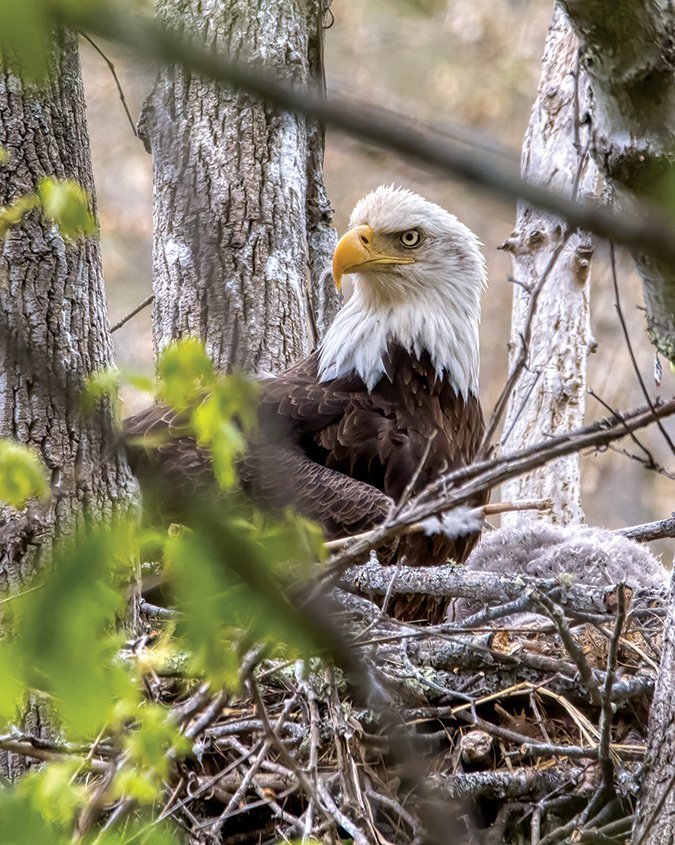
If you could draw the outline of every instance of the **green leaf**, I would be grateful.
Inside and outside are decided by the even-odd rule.
[[[85,839],[85,845],[173,845],[184,844],[185,840],[177,836],[170,821],[166,821],[159,823],[154,819],[147,821],[140,819],[127,817],[121,824],[112,828],[98,831],[89,838]]]
[[[155,388],[154,382],[152,378],[138,373],[132,372],[128,370],[123,371],[124,380],[138,391],[148,393],[153,393]]]
[[[76,182],[70,179],[60,180],[53,177],[43,177],[38,183],[38,193],[45,216],[49,218],[55,222],[64,238],[73,240],[79,237],[93,234],[97,231],[96,221],[90,209],[90,199],[86,191]]]
[[[50,4],[51,0],[21,0],[17,3],[10,0],[1,0],[0,5],[0,51],[3,61],[26,81],[40,83],[45,81],[49,71],[53,48],[51,43],[52,19]]]
[[[48,823],[34,806],[30,796],[15,788],[0,790],[0,841],[5,845],[66,845],[71,841],[70,836],[60,834],[53,826]]]
[[[119,393],[122,377],[121,371],[115,367],[110,367],[95,372],[88,378],[81,396],[81,403],[84,413],[91,413],[103,398],[110,397],[116,407],[119,403]]]
[[[215,371],[202,343],[195,338],[186,338],[170,345],[161,354],[158,363],[158,373],[160,380],[159,393],[160,399],[178,411],[185,411],[195,403],[205,390],[215,384]]]
[[[128,797],[140,804],[153,804],[160,799],[162,790],[161,785],[153,778],[149,778],[146,772],[131,768],[125,767],[116,773],[112,788],[112,796],[116,799]]]
[[[34,450],[14,441],[0,439],[0,500],[18,508],[24,507],[28,500],[34,498],[46,498],[49,492],[46,471],[38,456]]]
[[[243,431],[248,432],[252,431],[257,425],[259,403],[261,392],[261,386],[259,382],[248,376],[238,373],[234,373],[222,379],[212,392],[219,406],[222,416],[227,418],[236,417]]]
[[[169,711],[157,704],[148,703],[136,710],[136,722],[131,730],[127,732],[124,741],[124,746],[130,763],[121,770],[115,780],[113,791],[116,797],[130,796],[142,803],[149,803],[158,799],[162,793],[163,782],[168,778],[173,762],[189,753],[191,749],[191,742],[180,733]]]
[[[11,635],[6,646],[13,654],[15,671],[26,686],[49,695],[70,733],[77,737],[92,737],[113,720],[120,701],[134,701],[140,696],[129,669],[117,656],[124,637],[115,632],[115,623],[126,607],[124,581],[129,573],[132,538],[121,527],[116,530],[96,530],[61,545],[56,554],[52,571],[48,573],[41,589],[17,598],[11,605],[13,620]]]
[[[23,681],[21,668],[15,651],[6,640],[0,642],[0,677],[2,681],[0,685],[0,719],[10,723],[17,718],[26,693],[26,687]]]
[[[218,482],[223,489],[229,489],[235,486],[237,481],[236,462],[246,448],[246,441],[238,425],[223,415],[217,396],[211,395],[198,406],[192,416],[194,428],[198,443],[210,449],[213,465],[214,473]]]
[[[324,532],[319,525],[289,510],[282,519],[267,524],[259,530],[257,539],[263,550],[263,555],[270,569],[283,578],[308,579],[312,568],[326,555]]]
[[[257,422],[257,412],[260,387],[252,380],[239,375],[232,375],[218,381],[193,411],[191,420],[198,443],[210,449],[214,473],[218,482],[223,489],[230,489],[237,485],[236,462],[246,449],[247,442],[243,431],[250,431]]]
[[[193,670],[198,673],[204,672],[215,682],[235,690],[239,684],[238,670],[239,664],[235,638],[230,629],[239,622],[240,596],[241,588],[221,564],[208,539],[189,532],[169,538],[166,549],[166,568],[171,580],[176,602],[184,616],[177,625],[177,632],[184,640],[191,654]]]
[[[0,166],[10,161],[11,156],[9,152],[0,144]]]
[[[3,238],[11,228],[20,224],[28,212],[40,206],[40,200],[36,194],[27,194],[16,199],[11,205],[4,207],[0,206],[0,238]]]
[[[202,501],[190,516],[192,530],[170,539],[166,546],[167,564],[166,571],[171,580],[175,602],[184,615],[177,624],[177,631],[184,639],[187,648],[195,657],[195,669],[232,684],[232,663],[241,634],[235,635],[236,629],[246,631],[246,636],[299,654],[309,649],[332,650],[335,638],[322,624],[318,625],[288,596],[292,581],[287,572],[274,572],[268,560],[268,552],[274,545],[285,559],[289,547],[278,537],[269,537],[267,546],[260,542],[260,534],[227,511],[233,506],[225,498],[211,504]]]
[[[84,805],[87,795],[87,788],[76,781],[75,777],[83,768],[79,760],[64,760],[52,762],[38,771],[29,774],[17,784],[18,791],[27,797],[45,820],[63,829],[72,824],[79,809]]]

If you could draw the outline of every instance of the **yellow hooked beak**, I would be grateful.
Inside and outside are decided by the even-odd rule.
[[[396,264],[409,264],[414,262],[413,257],[392,256],[379,252],[374,248],[374,234],[372,228],[368,225],[359,225],[346,233],[338,242],[333,259],[333,273],[336,285],[340,289],[343,275],[367,269],[376,266]]]

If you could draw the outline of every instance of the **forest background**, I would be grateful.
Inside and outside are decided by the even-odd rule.
[[[517,159],[539,81],[541,57],[552,5],[535,0],[341,0],[332,7],[333,24],[326,33],[325,56],[328,92],[343,93],[392,109],[449,133],[457,124],[484,134],[484,156]],[[481,398],[489,412],[503,385],[507,371],[512,290],[510,257],[497,248],[512,232],[516,211],[511,203],[496,201],[476,189],[330,130],[327,134],[325,161],[326,182],[338,232],[344,232],[351,208],[369,189],[392,182],[409,187],[452,211],[478,235],[484,244],[490,283],[484,299],[481,339]],[[110,317],[113,325],[151,293],[152,203],[152,161],[126,118],[113,75],[101,57],[84,41],[81,51]],[[664,518],[673,499],[672,481],[613,451],[582,457],[583,504],[588,524],[616,528]],[[588,387],[612,408],[628,408],[643,402],[616,314],[606,249],[600,246],[593,264],[591,324],[598,351],[589,357]],[[639,365],[648,386],[653,384],[655,353],[646,335],[641,286],[630,257],[620,254],[621,299]],[[153,370],[151,312],[148,308],[114,333],[117,364],[150,374]],[[107,44],[106,53],[113,62],[132,118],[135,122],[154,79],[149,66]],[[665,465],[667,446],[656,431],[647,431],[644,440]],[[127,390],[125,413],[132,413],[147,403],[147,397]],[[590,396],[586,411],[589,420],[607,412]],[[672,394],[675,377],[665,366],[662,390],[665,396]],[[669,566],[673,555],[669,542],[653,544]]]

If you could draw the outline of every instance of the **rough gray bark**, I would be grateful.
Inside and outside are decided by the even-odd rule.
[[[561,0],[560,4],[565,10],[580,41],[580,60],[590,78],[595,101],[594,115],[593,152],[596,161],[615,187],[645,198],[666,201],[672,210],[672,169],[675,152],[675,47],[673,39],[675,20],[672,4],[663,0],[618,0],[612,4],[610,15],[604,0]],[[649,333],[657,348],[671,360],[675,360],[675,267],[638,253],[635,257],[642,280]]]
[[[511,451],[543,440],[546,436],[582,427],[584,419],[587,357],[592,345],[589,321],[590,262],[593,250],[588,235],[573,232],[565,244],[565,224],[557,217],[520,203],[515,231],[501,247],[510,252],[513,262],[514,289],[510,355],[512,373],[524,351],[526,364],[509,399],[501,447]],[[523,146],[522,177],[570,196],[588,197],[596,191],[597,169],[586,153],[590,128],[584,121],[587,95],[587,79],[577,68],[577,40],[559,9],[554,14],[545,49],[540,85]],[[578,453],[560,459],[503,485],[503,499],[552,498],[554,521],[564,523],[583,522]],[[514,525],[533,518],[531,514],[516,512],[504,515],[502,523]]]
[[[661,663],[650,713],[647,753],[644,761],[643,778],[637,810],[633,842],[640,845],[659,845],[675,841],[675,698],[672,693],[675,688],[675,577],[671,582],[667,605],[668,613],[665,623]]]
[[[86,420],[81,413],[80,396],[85,378],[98,369],[112,365],[113,356],[107,316],[98,237],[67,244],[55,226],[35,213],[8,233],[0,248],[0,371],[0,435],[37,448],[49,472],[53,496],[47,508],[29,515],[4,511],[0,531],[0,589],[19,583],[33,567],[35,551],[54,531],[65,526],[86,509],[101,514],[129,496],[133,486],[128,471],[112,448],[112,414],[105,408]],[[0,72],[0,143],[9,153],[9,161],[0,168],[0,205],[34,190],[43,175],[75,179],[94,197],[94,190],[76,37],[62,32],[55,39],[54,68],[49,85],[40,91],[23,86],[18,77],[6,71]]]
[[[592,144],[594,156],[615,190],[618,200],[630,201],[632,195],[665,202],[672,208],[672,167],[675,154],[675,52],[673,37],[675,18],[672,3],[661,0],[617,0],[608,15],[607,5],[598,0],[560,0],[580,41],[580,61],[588,73],[595,100]],[[672,693],[675,674],[675,594],[671,591],[659,679],[650,716],[648,753],[646,759],[634,841],[642,845],[673,841],[675,834],[675,743]],[[642,279],[649,333],[657,348],[671,360],[675,360],[675,267],[637,253],[635,259]]]
[[[9,508],[0,509],[0,592],[16,587],[34,571],[39,555],[48,554],[55,536],[64,529],[75,526],[85,513],[102,515],[128,500],[135,488],[127,467],[113,447],[112,415],[109,407],[102,407],[93,417],[83,418],[79,401],[85,378],[98,369],[112,365],[112,347],[107,316],[98,237],[67,244],[56,227],[33,212],[21,225],[11,229],[0,246],[0,434],[32,447],[39,453],[50,475],[52,495],[49,502],[20,511]],[[94,198],[94,191],[76,35],[62,32],[54,35],[54,57],[50,83],[41,91],[23,85],[19,77],[0,67],[0,143],[9,153],[9,160],[0,167],[0,206],[34,190],[42,175],[76,179]],[[25,727],[38,735],[42,732],[42,715],[38,707],[31,709]],[[13,777],[22,767],[11,755],[0,760],[0,773]]]
[[[193,334],[204,339],[212,359],[223,369],[235,364],[246,370],[272,370],[289,364],[307,352],[331,321],[338,304],[329,269],[335,237],[330,226],[330,209],[322,182],[322,133],[302,117],[278,112],[246,96],[174,67],[162,68],[141,119],[141,128],[153,153],[155,196],[154,221],[154,337],[156,352],[178,337]],[[258,3],[158,0],[158,12],[166,23],[207,47],[222,50],[239,61],[260,64],[301,88],[322,79],[321,45],[323,4],[309,0]]]

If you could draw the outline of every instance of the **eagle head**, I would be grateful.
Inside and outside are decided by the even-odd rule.
[[[333,259],[334,278],[339,287],[346,274],[355,274],[354,293],[331,326],[321,346],[319,373],[323,381],[356,372],[371,390],[385,373],[384,358],[391,343],[399,343],[417,357],[427,352],[438,377],[450,379],[457,393],[464,396],[478,391],[478,330],[480,319],[480,297],[486,282],[485,263],[478,238],[452,214],[439,206],[406,189],[380,186],[357,203],[350,217],[349,230],[339,241]]]

